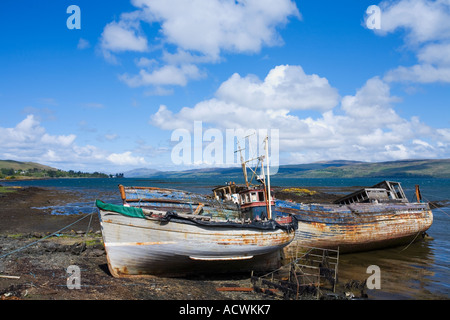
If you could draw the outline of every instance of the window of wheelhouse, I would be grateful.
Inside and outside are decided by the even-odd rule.
[[[263,202],[265,201],[264,197],[264,193],[263,191],[259,191],[258,194],[258,201]]]

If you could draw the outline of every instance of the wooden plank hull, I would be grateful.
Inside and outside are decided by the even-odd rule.
[[[233,227],[200,225],[186,221],[177,221],[173,219],[167,222],[152,218],[142,219],[129,217],[110,211],[99,210],[99,214],[105,248],[110,272],[115,277],[146,274],[174,276],[198,273],[212,273],[246,271],[264,271],[279,268],[281,261],[281,250],[294,239],[295,232],[278,228],[273,230],[263,230],[255,228],[239,228]]]
[[[285,255],[291,256],[303,246],[337,249],[342,253],[365,251],[400,245],[405,245],[422,238],[422,233],[429,229],[433,221],[432,212],[427,204],[419,203],[391,204],[366,204],[341,205],[306,205],[300,204],[289,207],[277,207],[278,213],[291,213],[298,221],[298,227],[294,241],[285,249]]]
[[[181,190],[152,187],[125,187],[120,184],[119,188],[124,205],[128,205],[136,207],[146,208],[152,210],[158,210],[175,211],[183,213],[193,213],[197,210],[201,210],[202,214],[217,218],[228,219],[240,218],[239,211],[235,204],[219,202],[216,200],[206,196]]]

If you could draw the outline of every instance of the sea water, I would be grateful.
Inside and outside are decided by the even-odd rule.
[[[385,178],[389,180],[401,182],[406,195],[410,201],[415,201],[415,185],[419,185],[424,201],[438,201],[445,206],[433,210],[434,222],[427,232],[431,239],[416,242],[409,245],[373,251],[349,254],[344,254],[340,256],[338,277],[341,284],[351,280],[364,281],[370,276],[369,267],[375,265],[379,267],[381,288],[366,290],[370,299],[450,299],[450,179],[412,178]],[[131,186],[148,186],[178,189],[205,194],[210,194],[212,188],[226,182],[206,178],[200,179],[143,179],[125,178],[95,179],[85,178],[79,179],[70,178],[66,179],[33,180],[25,181],[1,181],[3,186],[31,186],[63,189],[68,192],[75,192],[83,198],[82,202],[68,204],[52,208],[52,214],[80,214],[96,212],[94,204],[96,198],[106,202],[121,203],[118,185]],[[338,188],[358,186],[365,187],[374,185],[382,180],[373,178],[331,179],[277,179],[275,175],[271,180],[272,186],[301,187],[323,187]]]

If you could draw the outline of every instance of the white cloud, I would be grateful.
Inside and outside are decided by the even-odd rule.
[[[175,92],[174,91],[173,89],[167,89],[158,85],[151,89],[145,91],[144,94],[144,95],[149,96],[166,96],[171,95]]]
[[[427,149],[433,149],[433,146],[428,143],[427,142],[420,139],[415,139],[411,142],[416,145],[421,146]]]
[[[368,80],[364,86],[353,96],[345,96],[341,102],[341,107],[345,112],[348,118],[358,120],[352,124],[352,128],[381,128],[387,125],[400,124],[402,120],[391,107],[392,102],[398,101],[398,98],[390,96],[390,89],[388,85],[377,77],[375,77]]]
[[[29,115],[13,128],[0,128],[0,144],[3,150],[10,148],[27,148],[32,150],[38,147],[55,145],[56,146],[68,146],[72,144],[76,138],[75,134],[67,135],[54,136],[47,134],[45,128],[41,127],[39,123],[33,115]]]
[[[169,52],[166,50],[163,51],[161,60],[168,64],[173,65],[193,64],[214,63],[220,62],[220,59],[213,57],[201,54],[197,54],[177,48],[176,52],[174,53]]]
[[[253,109],[280,109],[284,108],[292,110],[297,109],[303,110],[312,109],[323,111],[332,109],[337,103],[339,97],[336,89],[331,87],[326,79],[314,74],[312,75],[306,75],[300,66],[281,65],[271,69],[263,82],[253,76],[242,77],[236,73],[221,85],[216,94],[222,101],[235,103]]]
[[[88,102],[90,103],[85,103],[84,102],[83,107],[96,109],[100,109],[105,107],[102,103],[94,102]]]
[[[437,129],[437,133],[439,134],[440,138],[444,140],[446,142],[450,143],[450,129],[448,128],[444,129]]]
[[[275,1],[268,0],[228,1],[210,0],[206,1],[158,0],[134,0],[133,4],[142,9],[148,22],[161,22],[161,32],[168,43],[173,44],[184,50],[199,52],[212,57],[218,57],[222,50],[234,52],[258,52],[263,45],[273,46],[280,43],[281,39],[276,31],[276,27],[286,24],[290,16],[301,17],[294,2],[289,0]]]
[[[130,150],[123,153],[111,153],[92,145],[88,145],[80,146],[75,143],[76,135],[72,134],[64,135],[52,135],[46,132],[46,129],[38,122],[34,116],[30,114],[13,128],[4,128],[0,127],[0,159],[11,159],[21,161],[33,161],[68,170],[73,169],[79,170],[83,168],[93,167],[98,168],[100,164],[103,170],[107,170],[105,163],[109,163],[120,166],[127,165],[140,165],[146,163],[144,157],[133,155]],[[113,139],[117,137],[113,135],[109,137]]]
[[[145,157],[139,157],[133,156],[131,152],[127,151],[128,152],[120,153],[122,154],[114,153],[110,154],[106,159],[110,161],[110,162],[114,164],[123,166],[126,165],[132,165],[130,166],[137,165],[146,165],[147,163],[144,158]]]
[[[411,45],[437,40],[445,40],[450,38],[450,25],[449,14],[450,2],[447,0],[438,0],[434,1],[424,0],[401,0],[399,1],[383,1],[380,5],[382,14],[381,19],[381,32],[393,32],[399,29],[404,29],[407,31],[406,38],[407,42]]]
[[[381,11],[381,30],[373,30],[382,35],[395,32],[403,29],[406,48],[410,49],[417,55],[418,63],[411,66],[400,66],[388,72],[384,79],[389,82],[397,81],[402,82],[433,83],[431,82],[450,82],[450,1],[446,0],[426,1],[428,0],[402,0],[393,2],[384,1],[380,3]]]
[[[82,146],[74,145],[72,149],[68,149],[67,152],[69,154],[65,154],[64,157],[65,162],[70,162],[70,157],[74,157],[76,161],[84,164],[95,163],[102,163],[107,155],[108,154],[106,151],[102,150],[95,146],[89,145]]]
[[[142,52],[148,50],[148,45],[147,40],[144,36],[138,35],[136,30],[122,22],[116,23],[117,22],[112,22],[105,27],[102,36],[102,41],[101,45],[103,49],[110,51],[116,52],[127,51],[135,51]]]
[[[141,69],[138,75],[132,76],[125,74],[121,75],[120,78],[124,82],[131,87],[135,87],[151,85],[174,85],[185,86],[189,79],[198,79],[204,76],[202,74],[199,70],[195,65],[190,64],[188,65],[184,65],[180,67],[172,65],[166,65],[160,68],[149,71]]]
[[[331,87],[326,79],[315,75],[306,75],[300,66],[281,65],[274,68],[269,72],[264,81],[260,81],[256,76],[250,75],[243,78],[237,73],[233,75],[220,86],[213,99],[200,102],[193,108],[182,108],[178,114],[174,114],[163,105],[159,109],[151,118],[153,124],[163,129],[188,128],[192,126],[193,121],[201,119],[206,122],[213,123],[221,128],[244,128],[250,124],[264,127],[281,126],[290,123],[296,118],[289,114],[289,110],[298,110],[312,109],[323,111],[332,109],[339,102],[339,96],[336,89]]]
[[[425,47],[418,52],[418,59],[423,63],[427,63],[441,65],[450,66],[450,43],[431,43]],[[450,37],[446,40],[450,41]]]
[[[141,57],[141,58],[135,60],[136,65],[139,67],[150,67],[158,63],[155,59],[149,59],[145,57]]]
[[[397,81],[400,82],[412,82],[423,83],[446,82],[450,82],[450,67],[438,67],[428,64],[418,64],[408,67],[401,66],[387,72],[384,78],[386,81],[391,82]]]
[[[106,140],[110,141],[114,141],[114,140],[118,139],[119,135],[118,137],[118,134],[105,134],[104,136]]]
[[[82,50],[86,49],[90,47],[90,44],[88,40],[81,38],[80,38],[78,43],[77,45],[77,49]]]
[[[254,76],[242,77],[236,74],[222,84],[217,91],[214,98],[198,102],[193,108],[184,107],[177,112],[171,111],[167,106],[161,105],[158,111],[151,116],[151,124],[165,130],[192,129],[194,121],[202,121],[205,127],[213,127],[223,131],[227,129],[279,129],[280,145],[280,152],[289,156],[281,161],[298,162],[306,162],[330,159],[346,159],[374,161],[424,157],[425,148],[427,156],[449,156],[448,143],[450,134],[445,130],[435,130],[422,123],[416,116],[409,119],[402,118],[394,109],[394,104],[400,100],[391,95],[389,84],[377,77],[370,79],[353,95],[348,95],[339,100],[336,90],[330,86],[327,80],[316,75],[306,75],[299,66],[278,66],[271,70],[263,82]],[[295,109],[320,111],[321,115],[315,118],[309,117],[303,118],[295,114]],[[286,90],[286,88],[300,88],[302,92],[295,90]],[[308,78],[310,87],[304,84]],[[298,101],[300,95],[304,101]]]
[[[118,63],[114,53],[119,53],[127,51],[142,52],[148,51],[148,41],[144,34],[142,36],[138,21],[130,20],[126,15],[122,14],[120,22],[112,22],[106,25],[101,36],[100,43],[100,49],[106,60],[112,63]]]
[[[282,44],[282,40],[276,29],[284,26],[290,17],[300,18],[300,14],[293,0],[248,0],[244,1],[224,0],[198,0],[194,1],[172,0],[132,0],[132,4],[138,8],[136,11],[122,14],[118,22],[112,22],[105,26],[100,42],[100,46],[105,59],[113,63],[117,62],[115,54],[126,51],[140,52],[162,50],[162,55],[159,59],[144,57],[137,59],[137,66],[142,69],[135,75],[123,74],[120,78],[131,87],[144,86],[184,86],[188,81],[203,78],[205,74],[199,71],[198,64],[207,63],[219,63],[222,59],[222,53],[258,53],[263,46],[273,46]],[[158,36],[153,38],[150,44],[146,35],[142,32],[141,23],[148,23],[154,28],[159,28]]]

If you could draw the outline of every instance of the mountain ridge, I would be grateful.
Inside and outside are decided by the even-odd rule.
[[[367,162],[347,160],[339,160],[321,161],[304,164],[297,164],[281,165],[274,177],[287,179],[292,178],[398,178],[417,177],[440,178],[450,178],[450,159],[405,159],[399,160],[379,162]],[[234,167],[221,167],[192,169],[175,171],[162,171],[150,168],[139,168],[123,172],[125,178],[156,178],[160,179],[169,178],[212,178],[216,177],[221,178],[225,176],[228,179],[237,180],[242,178],[242,170],[240,166]],[[23,162],[12,160],[0,160],[0,169],[27,170],[32,170],[36,168],[40,171],[49,171],[62,172],[61,170],[34,162]]]
[[[401,160],[378,162],[368,162],[345,160],[340,160],[322,161],[305,164],[299,164],[281,165],[278,170],[275,176],[278,178],[378,178],[393,177],[397,178],[418,177],[441,178],[450,178],[450,159],[406,159]],[[209,178],[217,176],[227,175],[227,178],[233,179],[240,178],[242,171],[241,167],[233,167],[229,168],[211,168],[193,169],[177,171],[157,171],[145,176],[132,176],[136,178]],[[129,177],[125,171],[124,177]]]

